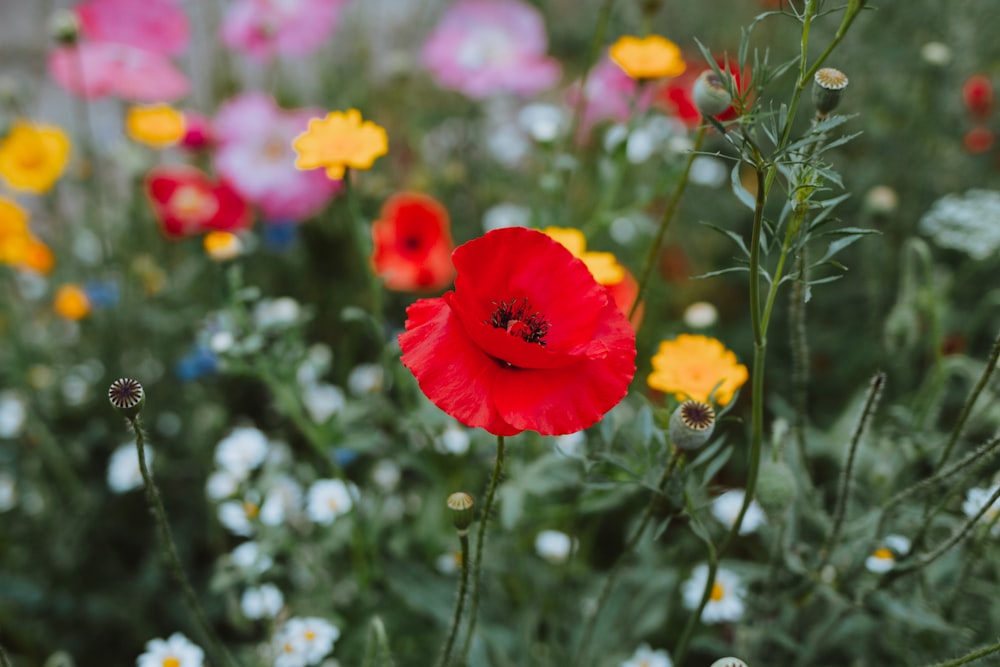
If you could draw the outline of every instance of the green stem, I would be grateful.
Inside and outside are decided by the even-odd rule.
[[[461,530],[459,534],[461,549],[461,571],[457,597],[451,627],[440,659],[438,663],[438,667],[446,667],[450,664],[451,654],[460,624],[466,596],[469,570],[469,542],[467,530]]]
[[[601,49],[603,48],[611,11],[614,0],[604,0],[601,6],[597,24],[594,32],[583,73],[581,77],[578,100],[574,107],[570,129],[565,139],[567,143],[574,142],[588,103],[586,88],[588,81]],[[562,152],[566,152],[564,147]]]
[[[707,537],[709,532],[701,525],[701,533],[705,535],[704,542],[708,551],[708,572],[704,589],[698,606],[688,618],[677,645],[672,653],[674,664],[681,665],[695,627],[700,620],[705,607],[710,599],[717,574],[720,550],[716,549],[715,545]],[[685,492],[685,500],[689,515],[694,523],[701,524],[689,498]],[[738,519],[734,526],[737,530],[741,519]]]
[[[202,634],[208,648],[216,655],[216,659],[230,667],[236,667],[237,663],[222,643],[212,626],[209,622],[185,573],[169,525],[164,505],[158,488],[147,465],[144,449],[144,435],[139,417],[135,416],[128,419],[135,434],[138,459],[141,474],[145,485],[146,495],[156,521],[163,554],[166,559],[176,581],[181,588],[182,595]]]
[[[849,495],[854,462],[859,443],[873,412],[877,405],[885,379],[885,374],[880,372],[875,375],[871,383],[862,412],[849,445],[847,461],[842,471],[839,484],[832,528],[821,551],[823,555],[817,571],[822,570],[829,560],[839,537],[846,511],[847,500]]]
[[[796,257],[796,276],[791,294],[790,313],[790,321],[792,349],[792,380],[794,396],[794,436],[800,462],[806,470],[806,444],[805,433],[807,421],[809,372],[808,357],[808,347],[805,310],[806,306],[805,296],[807,287],[807,247],[803,244]]]
[[[630,321],[641,302],[644,295],[664,238],[677,210],[680,199],[686,187],[693,162],[699,152],[708,128],[708,124],[703,122],[696,134],[693,146],[677,183],[664,211],[655,237],[649,248],[645,261],[639,276],[637,293],[628,315]]]
[[[992,645],[978,649],[969,653],[964,656],[948,661],[937,663],[930,667],[956,667],[970,663],[995,653],[1000,652],[1000,641]]]
[[[608,599],[623,565],[628,556],[636,549],[651,520],[657,501],[660,497],[671,475],[683,458],[683,453],[678,449],[674,449],[672,456],[657,483],[656,490],[651,496],[646,506],[636,530],[617,557],[609,572],[599,593],[595,607],[589,615],[581,637],[581,642],[572,664],[581,667],[587,664],[587,652],[589,648],[589,644],[593,637],[595,627],[600,614]]]
[[[987,363],[981,376],[966,401],[951,434],[948,442],[934,470],[939,471],[947,460],[962,431],[967,420],[979,396],[987,384],[990,377],[995,369],[1000,358],[1000,334],[993,343]]]
[[[471,606],[467,632],[462,652],[462,664],[466,663],[470,652],[478,614],[480,594],[481,568],[486,530],[491,512],[495,494],[498,487],[503,467],[505,438],[501,435],[497,435],[497,451],[493,470],[486,495],[486,499],[476,538],[476,550],[472,573],[473,578],[471,596]]]
[[[359,204],[356,193],[351,181],[352,170],[346,169],[342,181],[344,187],[345,197],[351,219],[351,235],[368,280],[368,287],[373,328],[376,340],[380,345],[384,344],[385,330],[382,301],[382,284],[371,265],[371,259],[372,249],[369,228],[361,214]]]
[[[0,644],[0,667],[12,667],[11,663],[7,654],[3,646]]]

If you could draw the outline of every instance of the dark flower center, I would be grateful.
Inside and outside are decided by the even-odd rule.
[[[521,298],[508,301],[493,302],[495,308],[487,323],[496,328],[504,329],[510,335],[518,336],[527,342],[545,345],[544,338],[550,328],[546,319],[540,313],[532,311],[527,298]]]
[[[715,420],[715,412],[711,405],[697,401],[689,400],[683,403],[681,407],[680,414],[684,425],[690,429],[697,430],[705,430],[712,426]]]

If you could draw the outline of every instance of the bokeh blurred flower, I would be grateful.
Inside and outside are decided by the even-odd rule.
[[[232,533],[236,535],[247,537],[253,536],[255,529],[255,524],[258,519],[260,511],[259,495],[252,493],[241,499],[228,500],[219,504],[217,512],[220,523]]]
[[[892,570],[895,566],[898,558],[907,554],[911,547],[911,541],[903,535],[887,535],[883,540],[883,544],[876,549],[865,561],[865,568],[874,573],[883,573]]]
[[[128,443],[117,448],[112,454],[108,463],[106,478],[109,489],[114,493],[120,494],[142,487],[144,483],[139,464],[137,448],[135,443]],[[154,450],[146,445],[144,452],[147,467],[151,469],[154,459]]]
[[[748,380],[748,369],[739,363],[735,355],[716,339],[699,335],[682,334],[671,340],[661,342],[658,351],[652,359],[653,370],[646,380],[652,389],[672,394],[680,401],[690,398],[702,402],[709,402],[710,394],[714,403],[720,406],[728,405],[735,392]]]
[[[325,525],[331,524],[336,518],[349,511],[353,505],[352,495],[346,484],[338,479],[321,479],[313,483],[308,492],[306,512],[311,521]]]
[[[523,227],[527,226],[531,218],[531,212],[526,207],[511,203],[503,202],[492,206],[484,212],[483,223],[484,232],[509,227]]]
[[[982,121],[988,118],[994,109],[994,102],[992,82],[988,76],[981,74],[975,74],[966,80],[962,88],[962,98],[965,108],[974,120]]]
[[[667,651],[662,649],[657,650],[653,650],[649,645],[644,643],[639,646],[631,658],[621,663],[619,667],[672,667],[672,662]]]
[[[562,563],[566,561],[574,547],[574,540],[568,535],[560,531],[552,530],[544,530],[537,534],[535,541],[535,550],[538,555],[549,562],[556,564]]]
[[[715,306],[708,302],[701,301],[690,304],[685,310],[683,316],[684,323],[690,328],[699,329],[704,329],[712,326],[718,321],[718,312]]]
[[[19,501],[17,479],[12,475],[6,472],[0,471],[0,513],[6,512],[16,507]]]
[[[184,115],[173,107],[165,104],[152,105],[131,107],[127,112],[125,122],[126,134],[135,141],[156,148],[164,148],[177,143],[184,137],[186,128]]]
[[[237,231],[248,227],[251,222],[251,212],[248,205],[226,181],[215,182],[195,168],[186,166],[160,166],[151,170],[146,178],[145,187],[156,218],[164,234],[169,238],[179,238],[213,230],[228,231]]]
[[[304,170],[325,168],[327,176],[332,179],[342,179],[347,168],[368,170],[377,158],[388,152],[388,142],[385,129],[369,120],[362,121],[361,113],[354,108],[344,112],[329,112],[325,118],[311,118],[308,123],[308,129],[293,139],[293,147],[297,154],[295,166]]]
[[[635,370],[635,334],[628,321],[584,264],[557,242],[539,232],[522,227],[495,230],[457,248],[452,257],[457,270],[455,289],[440,298],[419,300],[407,309],[406,331],[399,336],[403,364],[412,371],[424,393],[440,408],[468,426],[483,428],[496,435],[512,435],[524,430],[534,430],[549,436],[578,431],[596,422],[624,397]]]
[[[721,523],[728,528],[732,527],[738,516],[745,498],[745,489],[731,489],[714,498],[711,503],[711,513]],[[754,498],[750,504],[744,517],[739,532],[740,536],[756,532],[766,521],[765,515],[759,503]]]
[[[963,194],[949,194],[936,201],[918,223],[920,232],[931,237],[937,245],[965,252],[974,259],[981,260],[993,255],[1000,247],[1000,225],[996,224],[996,220],[1000,219],[1000,190],[972,189]]]
[[[640,113],[648,108],[653,98],[653,91],[647,88],[640,91],[636,81],[627,74],[613,61],[605,55],[591,70],[581,99],[580,81],[576,83],[568,89],[567,102],[574,107],[585,104],[580,127],[581,135],[585,136],[596,123],[609,120],[619,123],[626,123],[633,112]]]
[[[381,392],[385,384],[385,370],[382,365],[374,363],[357,364],[350,372],[347,381],[347,388],[352,395],[359,397],[369,396]]]
[[[275,667],[304,667],[308,665],[317,665],[333,650],[334,644],[340,636],[340,629],[323,619],[314,617],[293,617],[288,620],[274,636],[273,643],[276,652]]]
[[[78,16],[83,37],[96,41],[121,44],[166,55],[174,56],[183,53],[189,42],[189,27],[187,17],[175,0],[88,0],[75,6],[74,10]]]
[[[392,196],[383,205],[380,218],[372,224],[373,249],[372,262],[374,270],[388,289],[406,292],[436,291],[450,284],[455,271],[451,261],[453,247],[448,212],[438,201],[428,195],[403,191]]]
[[[972,154],[979,154],[987,152],[993,147],[995,140],[995,134],[991,129],[985,126],[977,126],[968,130],[963,137],[963,143],[967,151]]]
[[[239,545],[231,552],[230,557],[233,563],[236,567],[250,575],[258,575],[262,574],[271,568],[274,563],[273,557],[262,550],[260,544],[252,539]]]
[[[203,238],[203,246],[207,255],[213,260],[219,262],[228,261],[234,259],[242,254],[243,249],[243,245],[239,237],[235,234],[224,231],[210,231]]]
[[[9,390],[0,391],[0,438],[13,438],[19,435],[26,420],[27,412],[25,401],[19,394]]]
[[[639,80],[678,76],[685,71],[686,65],[680,49],[675,43],[659,35],[654,34],[645,37],[627,36],[620,37],[609,49],[609,57],[627,74],[634,79]]]
[[[228,7],[223,19],[221,30],[222,41],[227,47],[243,53],[257,61],[266,61],[277,56],[305,56],[315,51],[327,41],[336,29],[346,0],[237,0]]]
[[[223,500],[232,496],[238,491],[241,480],[230,472],[224,469],[222,470],[216,470],[211,473],[206,481],[206,494],[209,499],[216,501]]]
[[[494,95],[511,94],[527,97],[550,88],[558,82],[561,72],[560,63],[546,55],[548,43],[543,16],[535,7],[519,0],[459,0],[449,6],[422,48],[421,60],[439,86],[460,92],[473,99],[483,99]]]
[[[174,101],[186,95],[190,87],[187,77],[176,68],[166,56],[156,52],[117,43],[92,41],[57,49],[50,54],[48,60],[49,75],[58,85],[71,94],[88,99],[115,96],[126,100],[149,103]]]
[[[450,575],[454,574],[460,570],[462,563],[462,555],[461,551],[455,551],[453,552],[447,552],[439,555],[435,561],[435,567],[441,574]]]
[[[60,286],[56,291],[53,302],[53,309],[57,315],[69,320],[81,320],[91,312],[91,305],[84,288],[71,282]]]
[[[180,633],[174,633],[167,639],[154,639],[147,642],[144,653],[137,658],[137,667],[204,667],[204,651]]]
[[[272,583],[266,583],[259,586],[246,589],[241,597],[240,607],[247,619],[256,620],[276,617],[284,605],[284,597],[280,589]]]
[[[196,380],[202,377],[214,375],[219,369],[219,358],[207,345],[196,345],[185,355],[178,359],[174,367],[176,377],[183,382],[188,382]]]
[[[0,176],[10,187],[38,194],[47,193],[62,174],[68,161],[70,149],[70,140],[62,129],[53,125],[33,123],[19,118],[11,124],[10,131],[0,144]]]
[[[986,488],[976,487],[968,490],[962,505],[962,512],[969,517],[975,516],[986,506],[990,499],[1000,488],[1000,484],[994,484]],[[983,515],[981,521],[991,524],[991,534],[995,536],[1000,535],[1000,521],[996,521],[1000,515],[1000,498],[992,503]]]
[[[332,384],[321,382],[315,382],[301,387],[302,399],[305,408],[311,420],[318,424],[322,424],[326,422],[333,416],[343,410],[346,404],[346,400],[343,390]]]
[[[247,478],[251,472],[259,467],[265,460],[269,450],[269,445],[267,437],[262,431],[252,427],[236,427],[217,444],[214,455],[215,464],[221,469],[225,470],[241,481]]]
[[[213,124],[214,139],[217,145],[213,158],[214,169],[245,199],[258,207],[266,220],[279,220],[285,223],[302,221],[315,215],[327,205],[340,188],[340,183],[325,177],[321,171],[303,171],[296,168],[296,154],[291,144],[320,112],[314,109],[282,110],[270,95],[252,91],[234,97],[222,104]]]
[[[468,430],[459,424],[451,421],[435,441],[435,449],[440,452],[460,456],[467,453],[471,444],[471,439]]]
[[[31,268],[41,273],[46,273],[51,269],[53,261],[51,253],[44,244],[32,235],[28,226],[28,213],[16,201],[0,196],[0,263],[20,267]]]
[[[702,622],[710,624],[722,622],[733,622],[739,620],[744,612],[744,599],[746,592],[738,575],[720,566],[717,571],[709,599],[701,614]],[[708,579],[708,566],[702,563],[694,568],[689,579],[682,584],[683,605],[690,610],[696,610],[700,604],[701,598]]]

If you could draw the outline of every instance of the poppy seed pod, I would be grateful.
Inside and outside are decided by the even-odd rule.
[[[128,419],[132,419],[140,413],[144,405],[145,395],[142,385],[136,380],[129,378],[119,378],[110,385],[108,393],[110,404]]]
[[[80,30],[80,21],[75,11],[68,9],[58,9],[50,15],[48,22],[48,29],[51,36],[58,44],[66,46],[71,46],[76,44],[79,38]]]
[[[746,663],[739,658],[731,657],[724,657],[712,663],[711,667],[748,667]]]
[[[755,496],[769,517],[773,517],[786,509],[794,499],[796,494],[796,482],[794,473],[785,461],[775,461],[765,460],[760,467]]]
[[[812,95],[813,101],[819,114],[825,116],[834,110],[839,104],[844,90],[848,84],[848,78],[842,71],[832,68],[822,68],[815,73]]]
[[[669,437],[674,446],[682,450],[696,450],[706,443],[713,433],[715,424],[715,410],[711,405],[699,401],[689,400],[683,403],[675,410],[670,419],[669,426]]]
[[[454,525],[460,535],[466,534],[469,527],[474,519],[474,500],[470,495],[463,492],[457,492],[452,494],[448,497],[446,502],[448,507],[452,512]]]
[[[710,69],[701,73],[693,84],[692,95],[696,108],[705,116],[713,116],[723,112],[732,104],[732,96],[722,80],[715,71]]]

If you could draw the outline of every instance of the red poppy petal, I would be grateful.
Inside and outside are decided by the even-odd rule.
[[[575,432],[593,425],[625,396],[635,372],[635,354],[634,333],[631,326],[614,304],[608,304],[603,313],[591,352],[595,356],[565,368],[546,370],[501,370],[493,386],[494,398],[502,419],[516,428],[535,430],[544,435],[561,435]]]
[[[212,192],[216,199],[218,207],[214,215],[204,223],[204,228],[223,231],[236,231],[249,227],[252,221],[251,210],[248,204],[234,188],[224,181],[212,187]]]
[[[452,257],[457,271],[455,306],[471,335],[475,323],[488,322],[499,302],[526,299],[532,311],[537,311],[550,325],[545,337],[546,349],[550,351],[567,351],[592,338],[599,314],[609,299],[605,290],[598,285],[584,264],[559,243],[538,231],[516,227],[494,230],[457,248]]]
[[[403,353],[401,361],[413,373],[425,395],[441,409],[468,426],[483,428],[496,435],[514,435],[522,430],[507,423],[501,418],[492,400],[493,388],[500,370],[500,365],[473,344],[443,298],[418,300],[407,309],[406,331],[397,338]]]

